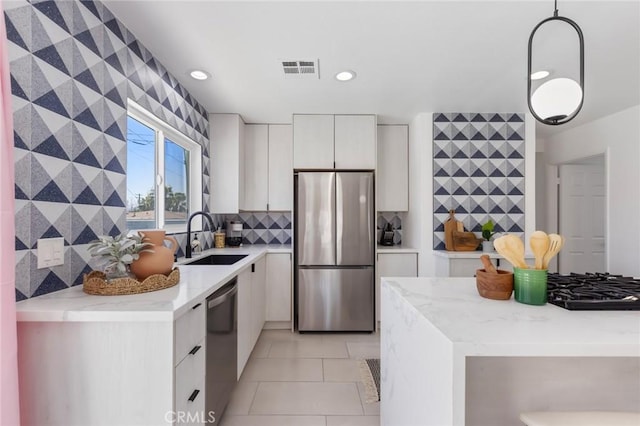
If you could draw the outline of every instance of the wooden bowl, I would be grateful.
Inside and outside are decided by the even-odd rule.
[[[513,272],[502,270],[497,270],[498,274],[489,273],[484,270],[486,269],[478,269],[476,272],[476,284],[479,294],[483,297],[495,300],[509,300],[513,291]]]

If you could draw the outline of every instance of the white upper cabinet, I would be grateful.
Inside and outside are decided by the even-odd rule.
[[[373,115],[335,115],[335,169],[361,169],[372,170],[376,168],[376,117]]]
[[[409,211],[408,172],[408,125],[378,125],[377,130],[377,149],[378,153],[377,162],[377,210],[388,212]]]
[[[293,164],[296,169],[334,169],[334,115],[294,115],[293,119],[294,145],[294,156]]]
[[[291,211],[293,202],[293,134],[291,125],[269,125],[268,134],[268,202],[270,211]]]
[[[240,116],[236,114],[211,114],[209,118],[210,128],[210,141],[211,147],[210,154],[211,162],[210,173],[211,213],[220,214],[236,213],[244,207],[244,196],[244,129],[245,125]]]
[[[374,170],[376,165],[376,115],[294,115],[293,121],[294,131],[294,161],[293,165],[295,169],[357,169]]]
[[[251,211],[266,211],[269,200],[269,134],[269,126],[265,124],[245,124],[244,157],[245,178],[244,181],[244,202],[243,209]]]

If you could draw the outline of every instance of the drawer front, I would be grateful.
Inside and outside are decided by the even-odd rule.
[[[205,423],[205,374],[206,370],[205,363],[206,359],[205,352],[205,338],[196,344],[201,348],[192,354],[188,354],[178,365],[175,369],[175,409],[176,423],[180,425],[200,425]]]
[[[186,313],[176,320],[174,331],[174,365],[178,365],[187,355],[206,335],[206,302],[202,301],[200,304],[196,304]]]

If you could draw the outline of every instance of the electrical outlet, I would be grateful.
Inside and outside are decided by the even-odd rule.
[[[40,269],[64,264],[64,238],[60,237],[56,238],[37,239],[37,268]]]

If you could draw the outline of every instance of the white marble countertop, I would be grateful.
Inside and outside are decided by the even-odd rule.
[[[291,253],[291,245],[248,245],[243,247],[208,250],[193,256],[193,260],[209,254],[247,254],[248,256],[233,265],[182,265],[184,258],[179,259],[176,265],[180,267],[180,281],[176,286],[162,290],[134,295],[108,296],[89,295],[83,292],[81,285],[18,302],[16,305],[18,321],[50,322],[69,321],[173,321],[194,305],[201,302],[230,279],[267,253]]]
[[[499,301],[482,298],[477,292],[474,278],[383,278],[383,286],[391,286],[392,300],[383,302],[405,310],[407,319],[423,317],[439,330],[452,344],[455,354],[466,356],[640,356],[640,311],[569,311],[551,304],[534,306],[518,303],[514,299]]]
[[[389,246],[377,245],[376,250],[377,253],[418,253],[417,249],[406,246],[400,245]]]
[[[470,251],[456,251],[436,250],[432,250],[432,252],[435,256],[443,258],[456,259],[479,259],[482,254],[487,254],[490,258],[495,259],[503,259],[505,258],[496,252]],[[533,259],[534,257],[532,253],[525,252],[525,259]]]

